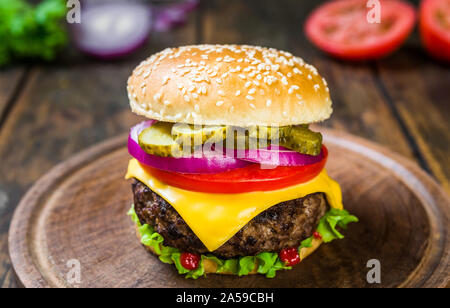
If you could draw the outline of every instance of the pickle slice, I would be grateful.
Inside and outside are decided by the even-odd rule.
[[[305,126],[298,125],[300,126],[291,126],[283,132],[282,136],[280,140],[280,145],[303,154],[311,155],[315,156],[320,154],[321,150],[322,142],[322,136],[320,133],[311,131]]]
[[[174,156],[174,154],[179,154],[180,150],[180,146],[173,138],[171,133],[173,124],[174,123],[158,122],[145,129],[140,133],[138,138],[138,142],[140,146],[146,153],[159,156],[165,157]]]
[[[270,140],[273,140],[280,139],[289,135],[292,128],[293,127],[304,128],[308,129],[308,125],[306,124],[300,124],[302,125],[292,126],[283,126],[279,127],[271,126],[254,126],[247,128],[249,132],[249,136],[252,138],[266,138]]]
[[[284,130],[290,127],[280,127],[260,126],[253,126],[248,128],[249,133],[249,137],[254,138],[266,138],[270,140],[277,139],[279,139]]]
[[[252,128],[248,128],[229,126],[227,128],[226,140],[224,142],[224,147],[230,149],[232,148],[237,150],[252,149],[264,148],[270,145],[270,140],[266,138],[262,139],[263,138],[251,138],[252,132]]]
[[[206,142],[217,142],[225,139],[227,127],[225,126],[194,126],[194,125],[178,123],[178,124],[173,125],[171,132],[177,142],[178,143],[189,144],[195,146],[200,146]]]

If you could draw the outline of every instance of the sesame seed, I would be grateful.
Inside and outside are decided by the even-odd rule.
[[[257,89],[253,88],[249,90],[248,93],[249,94],[253,94],[257,91],[255,90]]]
[[[251,108],[255,109],[256,108],[254,104],[251,103],[250,106]]]
[[[219,90],[218,93],[220,96],[224,96],[225,95],[224,92],[225,91]]]
[[[239,89],[238,91],[236,91],[235,95],[238,96],[242,93],[241,92]]]
[[[189,96],[185,95],[184,94],[184,99],[186,102],[190,102],[190,100]]]
[[[247,94],[246,99],[250,100],[254,100],[254,97],[250,96],[252,95],[248,95]]]
[[[216,106],[220,106],[223,105],[224,102],[222,101],[218,101],[216,104]]]
[[[153,98],[154,98],[155,101],[160,101],[162,94],[159,92],[155,94]]]
[[[164,106],[165,104],[166,106],[171,104],[172,103],[168,100],[165,100],[164,102]]]
[[[196,104],[194,107],[195,111],[199,112],[198,111],[200,110],[199,105]]]
[[[315,86],[314,84],[314,88],[316,92],[320,89],[320,85],[316,84]]]
[[[250,87],[252,83],[249,81],[247,82],[246,82],[245,86],[246,88]]]
[[[271,106],[272,102],[269,98],[266,102],[266,106],[268,107]]]
[[[289,94],[292,94],[294,91],[299,89],[299,87],[300,86],[294,85],[290,87],[288,91]]]
[[[312,77],[309,73],[307,77],[310,81],[312,78]]]
[[[242,79],[246,79],[246,76],[243,74],[239,74],[238,76]]]

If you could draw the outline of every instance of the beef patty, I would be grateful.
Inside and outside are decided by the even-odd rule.
[[[321,217],[326,213],[328,206],[323,193],[316,193],[301,198],[280,203],[259,214],[254,218],[227,242],[212,253],[218,257],[225,258],[254,255],[263,252],[278,252],[284,248],[299,246],[302,241],[312,235]],[[166,201],[139,181],[135,180],[132,186],[135,210],[141,223],[153,226],[156,231],[164,237],[164,245],[174,247],[187,252],[202,254],[210,252],[203,244],[173,207]]]

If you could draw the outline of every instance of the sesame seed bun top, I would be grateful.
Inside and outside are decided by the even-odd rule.
[[[331,102],[326,82],[312,65],[307,64],[301,59],[286,52],[259,47],[234,45],[197,45],[167,49],[152,56],[137,67],[128,81],[128,93],[132,110],[136,113],[152,119],[169,122],[179,122],[192,124],[248,126],[255,125],[278,126],[313,123],[328,119],[332,112]]]

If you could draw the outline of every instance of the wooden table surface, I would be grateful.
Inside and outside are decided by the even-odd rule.
[[[58,62],[50,65],[24,64],[0,72],[0,287],[17,287],[8,255],[7,234],[13,212],[21,197],[34,182],[54,165],[93,144],[125,132],[141,119],[131,113],[128,104],[125,83],[133,68],[144,58],[166,47],[202,43],[232,43],[268,46],[290,51],[316,66],[329,83],[334,106],[334,113],[331,119],[322,124],[361,136],[376,142],[411,159],[440,182],[446,191],[450,192],[450,67],[429,58],[422,48],[416,31],[398,52],[386,59],[371,63],[351,64],[331,59],[314,48],[306,39],[302,31],[302,26],[306,16],[319,1],[280,0],[276,1],[246,0],[205,0],[200,9],[191,14],[187,25],[167,33],[154,33],[146,47],[125,60],[114,62],[99,62],[85,57],[73,50],[68,49]]]

